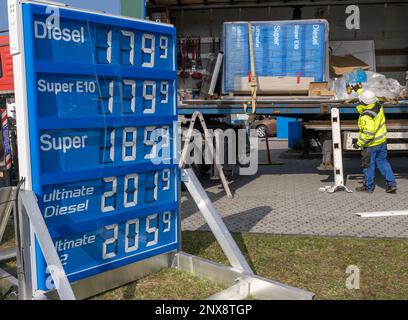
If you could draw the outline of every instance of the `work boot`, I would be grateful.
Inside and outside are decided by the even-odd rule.
[[[386,190],[386,194],[387,193],[395,194],[397,192],[397,188],[396,186],[392,187],[393,186],[387,186]]]
[[[365,185],[359,187],[356,187],[355,191],[356,190],[358,192],[373,193],[373,190],[369,190]]]

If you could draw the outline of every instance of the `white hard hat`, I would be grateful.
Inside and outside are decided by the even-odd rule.
[[[365,90],[360,96],[359,94],[359,100],[363,103],[367,105],[370,104],[375,103],[377,100],[377,98],[374,92],[369,90]]]

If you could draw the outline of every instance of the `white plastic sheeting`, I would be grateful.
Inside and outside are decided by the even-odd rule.
[[[363,89],[368,90],[374,91],[377,97],[383,97],[389,99],[398,99],[404,88],[397,80],[387,77],[381,74],[369,71],[366,71],[367,77],[367,82],[362,83]],[[358,98],[357,94],[354,90],[352,94],[348,94],[346,90],[346,81],[344,76],[339,78],[334,79],[333,82],[334,98],[340,100],[346,100]]]

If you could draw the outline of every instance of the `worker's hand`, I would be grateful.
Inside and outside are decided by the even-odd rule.
[[[356,92],[360,89],[362,88],[362,84],[360,83],[357,84],[353,86],[353,90]]]
[[[358,142],[354,142],[353,144],[353,148],[357,150],[360,150],[362,148],[356,143]]]
[[[351,94],[353,89],[353,86],[347,83],[346,84],[346,92],[349,94]]]

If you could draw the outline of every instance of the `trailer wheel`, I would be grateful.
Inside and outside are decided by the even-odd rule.
[[[261,125],[256,128],[258,138],[265,138],[267,135],[267,130],[266,126],[262,125]]]
[[[205,177],[206,173],[210,170],[211,166],[206,164],[197,164],[193,163],[191,166],[191,167],[195,173],[198,178],[201,179]]]

